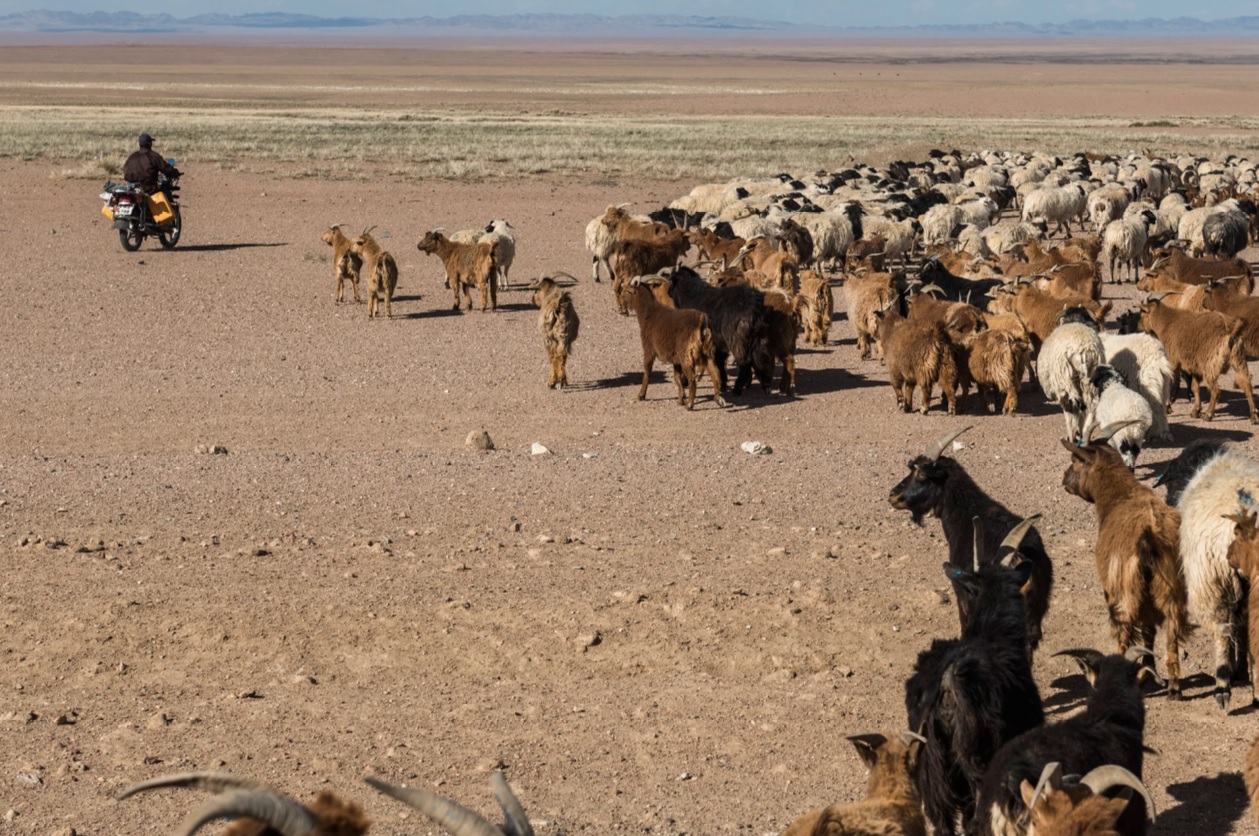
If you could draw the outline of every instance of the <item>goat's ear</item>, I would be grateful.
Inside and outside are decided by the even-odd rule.
[[[1073,458],[1086,463],[1089,459],[1087,448],[1079,447],[1065,439],[1060,439],[1061,443],[1071,454]]]
[[[859,755],[868,768],[873,768],[877,760],[877,752],[887,742],[887,738],[880,734],[873,733],[869,734],[851,735],[846,738],[853,744]]]
[[[1023,800],[1024,806],[1028,808],[1030,813],[1034,814],[1034,811],[1029,808],[1036,793],[1036,789],[1028,780],[1022,780],[1020,787],[1020,793]]]

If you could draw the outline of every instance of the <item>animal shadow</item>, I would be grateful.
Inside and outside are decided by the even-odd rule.
[[[1078,673],[1059,677],[1051,682],[1050,686],[1056,690],[1052,695],[1042,701],[1046,716],[1051,716],[1066,713],[1080,707],[1087,699],[1091,692],[1087,679],[1084,675]]]
[[[1159,813],[1155,833],[1192,833],[1196,836],[1225,836],[1233,831],[1233,825],[1245,814],[1248,803],[1247,792],[1241,774],[1229,772],[1210,777],[1202,776],[1191,781],[1167,786],[1167,793],[1179,803],[1174,807]]]
[[[839,367],[831,367],[819,369],[805,369],[796,367],[796,392],[801,395],[820,394],[829,392],[863,388],[871,388],[890,385],[886,383],[875,380]]]
[[[220,252],[251,248],[264,248],[290,246],[288,242],[274,242],[270,243],[245,243],[185,245],[173,249],[168,252]]]
[[[395,318],[409,320],[460,316],[462,312],[451,308],[440,308],[430,310],[414,312],[395,316]]]
[[[497,311],[519,311],[538,310],[535,306],[530,303],[501,303],[497,305]]]

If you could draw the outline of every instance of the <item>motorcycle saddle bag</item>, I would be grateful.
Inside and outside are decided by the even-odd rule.
[[[160,225],[166,223],[172,219],[174,215],[173,209],[166,195],[159,191],[147,197],[148,207],[154,222]]]

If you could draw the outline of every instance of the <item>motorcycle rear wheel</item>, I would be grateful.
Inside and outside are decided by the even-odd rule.
[[[132,252],[137,251],[143,243],[144,235],[138,228],[132,227],[125,229],[120,229],[119,234],[120,242],[125,251]]]
[[[164,249],[171,249],[176,246],[180,238],[182,226],[181,210],[178,206],[173,206],[174,218],[170,225],[163,229],[159,227],[158,234],[159,242]]]

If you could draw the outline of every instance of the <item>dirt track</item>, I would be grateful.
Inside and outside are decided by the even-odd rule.
[[[981,483],[1021,513],[1039,512],[1060,580],[1046,626],[1046,649],[1110,644],[1092,561],[1093,510],[1059,488],[1061,417],[1032,394],[1018,418],[899,415],[878,363],[858,360],[847,322],[838,322],[826,349],[801,351],[798,400],[752,395],[727,411],[712,405],[705,382],[694,414],[677,408],[660,373],[645,404],[633,400],[640,358],[635,324],[614,314],[609,285],[583,281],[573,290],[583,322],[566,392],[545,390],[545,359],[524,291],[505,292],[500,312],[451,314],[439,266],[413,248],[422,230],[509,217],[521,232],[516,280],[558,268],[587,278],[583,224],[610,202],[660,203],[685,189],[677,183],[594,187],[542,180],[508,187],[327,183],[253,177],[186,166],[186,235],[178,250],[126,254],[95,209],[98,182],[49,180],[44,164],[3,162],[0,175],[24,208],[4,220],[9,255],[28,266],[3,277],[5,354],[0,447],[0,654],[0,807],[14,811],[5,833],[168,833],[192,801],[176,791],[118,805],[109,797],[130,782],[165,772],[215,767],[271,782],[304,798],[326,784],[366,803],[383,834],[427,832],[400,807],[356,783],[362,773],[432,785],[490,814],[486,769],[502,763],[542,831],[777,832],[806,808],[859,795],[865,777],[843,735],[904,725],[902,684],[919,649],[957,629],[937,522],[918,529],[885,501],[909,457],[950,428],[975,423],[960,458]],[[1200,635],[1189,645],[1187,703],[1149,699],[1147,776],[1161,813],[1156,833],[1253,833],[1239,773],[1244,743],[1256,733],[1251,708],[1223,716],[1209,697],[1209,643]],[[331,221],[387,229],[402,272],[393,322],[366,322],[364,306],[336,306],[319,231]],[[1239,394],[1228,391],[1213,425],[1172,418],[1178,445],[1214,432],[1255,450]],[[1035,668],[1053,718],[1077,706],[1085,688],[1070,662],[1042,653]],[[464,435],[483,426],[499,446],[492,454],[466,453]],[[737,447],[749,438],[769,442],[773,455],[751,458]],[[1142,476],[1176,449],[1153,449],[1138,468]],[[531,457],[533,440],[555,453]],[[196,453],[218,443],[228,455]]]

